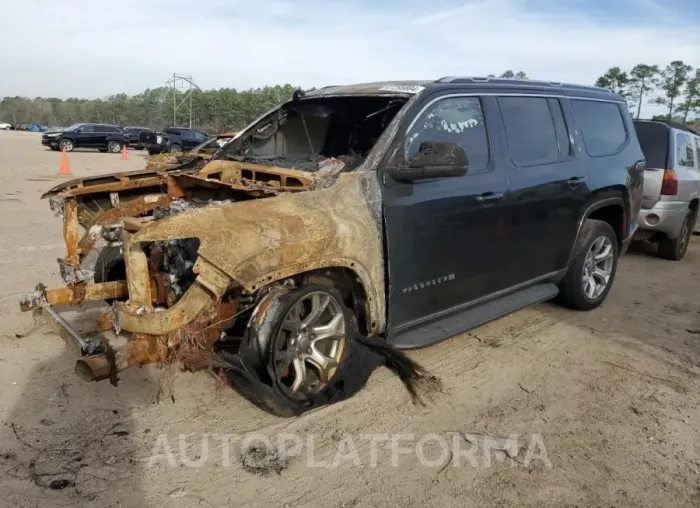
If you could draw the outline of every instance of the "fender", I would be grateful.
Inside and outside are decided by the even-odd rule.
[[[367,328],[373,333],[381,333],[385,325],[384,264],[381,217],[377,210],[381,210],[381,199],[375,172],[342,173],[335,183],[324,189],[190,210],[159,220],[131,235],[130,243],[181,238],[198,238],[200,242],[198,256],[225,273],[248,292],[253,292],[273,282],[313,270],[332,267],[343,267],[352,270],[358,277],[366,293]]]
[[[588,205],[588,206],[581,215],[577,227],[577,233],[569,255],[569,258],[566,266],[569,267],[580,235],[583,224],[587,218],[591,216],[595,211],[607,206],[616,205],[621,207],[626,218],[629,213],[626,208],[624,199],[619,196],[611,196],[599,199]],[[623,229],[625,232],[628,228],[629,219],[625,219],[625,223]],[[628,239],[626,238],[619,238],[620,247]]]

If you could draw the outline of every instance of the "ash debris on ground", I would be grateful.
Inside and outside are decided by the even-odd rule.
[[[290,464],[289,458],[282,455],[278,450],[267,447],[259,443],[257,443],[240,450],[239,460],[243,469],[249,473],[264,476],[274,473],[281,474],[281,472],[288,468]]]

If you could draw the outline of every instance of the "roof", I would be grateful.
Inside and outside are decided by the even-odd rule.
[[[411,95],[421,91],[433,81],[383,81],[367,83],[335,86],[327,86],[320,89],[305,91],[305,97],[317,97],[339,95]]]
[[[551,81],[541,81],[525,79],[495,78],[483,77],[444,77],[437,80],[388,81],[348,85],[330,86],[305,92],[304,98],[332,96],[359,95],[393,95],[410,96],[427,89],[442,89],[457,88],[461,90],[468,89],[472,90],[476,93],[484,93],[496,91],[505,93],[509,92],[542,93],[561,95],[568,95],[624,102],[624,98],[606,89],[588,85],[569,84]]]

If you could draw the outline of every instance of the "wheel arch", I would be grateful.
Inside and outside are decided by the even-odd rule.
[[[577,239],[581,231],[584,222],[588,219],[593,219],[600,220],[609,224],[615,232],[620,249],[627,238],[630,227],[630,217],[629,194],[627,189],[623,186],[610,188],[595,194],[589,200],[586,207],[581,215],[580,221],[578,226]]]

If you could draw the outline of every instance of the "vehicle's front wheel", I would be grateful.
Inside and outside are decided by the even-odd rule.
[[[108,143],[107,150],[111,153],[118,153],[121,151],[122,145],[119,141],[111,141]]]
[[[59,143],[59,150],[69,152],[73,151],[73,150],[75,146],[72,140],[68,139],[62,139]]]
[[[179,144],[172,144],[169,148],[169,152],[174,153],[183,151],[182,150]]]
[[[619,253],[617,237],[612,227],[607,223],[599,220],[587,219],[583,225],[574,248],[574,254],[567,273],[560,286],[559,302],[568,307],[579,310],[588,310],[598,307],[605,299],[613,283],[616,271]]]
[[[658,253],[659,257],[670,260],[678,261],[683,258],[687,250],[693,230],[693,223],[695,219],[693,210],[688,210],[682,224],[681,229],[678,235],[675,239],[670,239],[666,237],[660,240],[658,246]]]
[[[284,394],[292,401],[304,403],[325,387],[333,378],[345,359],[351,334],[351,312],[345,305],[339,292],[333,288],[322,285],[313,284],[293,291],[279,298],[277,311],[273,316],[269,316],[272,329],[269,342],[263,350],[264,360],[275,383]]]

